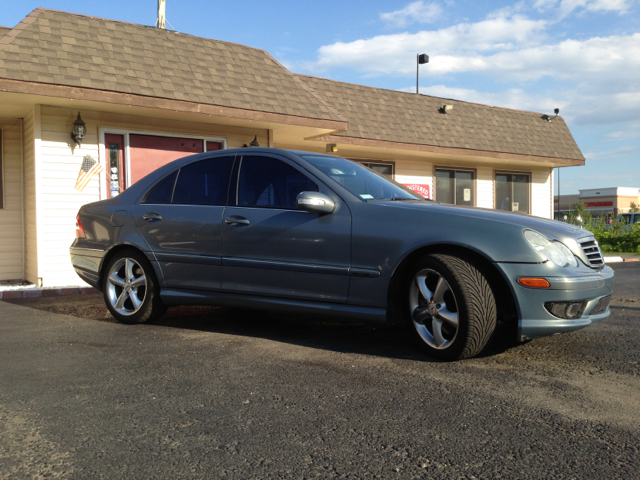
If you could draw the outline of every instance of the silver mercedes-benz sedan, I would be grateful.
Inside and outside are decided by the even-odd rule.
[[[71,260],[80,278],[102,291],[110,313],[122,323],[142,323],[158,318],[172,305],[213,305],[321,314],[402,326],[429,355],[448,360],[467,358],[481,353],[492,337],[498,320],[512,326],[520,340],[574,330],[608,317],[614,274],[605,264],[596,240],[589,231],[563,223],[524,215],[448,205],[429,201],[401,185],[353,161],[322,154],[261,148],[248,148],[200,154],[177,160],[151,173],[117,197],[83,206],[78,214],[76,238],[70,249]]]

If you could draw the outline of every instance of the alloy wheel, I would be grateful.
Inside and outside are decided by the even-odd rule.
[[[458,307],[455,295],[446,279],[439,273],[431,269],[423,269],[416,274],[411,283],[409,295],[411,318],[415,328],[424,341],[434,349],[443,350],[449,347],[456,339],[459,328],[459,322]]]
[[[147,281],[145,273],[142,267],[135,259],[128,257],[124,257],[115,262],[111,268],[107,280],[107,298],[112,308],[120,314],[126,316],[133,315],[140,309],[144,302],[147,291]]]

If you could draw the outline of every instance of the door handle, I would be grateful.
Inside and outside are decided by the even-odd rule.
[[[157,213],[153,212],[148,212],[143,215],[143,219],[150,222],[162,220],[163,219],[161,215]]]
[[[231,225],[249,225],[250,221],[244,217],[235,215],[233,215],[228,217],[224,220],[226,224]]]

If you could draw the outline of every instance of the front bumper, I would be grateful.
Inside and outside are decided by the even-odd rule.
[[[598,271],[585,267],[573,270],[546,264],[512,264],[500,263],[496,264],[509,281],[518,311],[518,336],[520,341],[576,330],[609,317],[610,313],[609,307],[600,313],[591,314],[602,297],[611,295],[614,282],[614,271],[607,266]],[[544,303],[553,301],[564,302],[572,302],[587,301],[587,305],[581,317],[577,319],[564,319],[554,316],[545,308]],[[516,282],[521,277],[546,278],[550,284],[550,288],[526,288]]]

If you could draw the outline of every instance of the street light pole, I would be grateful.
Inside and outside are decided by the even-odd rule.
[[[417,68],[416,89],[416,94],[419,94],[419,65],[429,63],[429,56],[425,54],[417,54]]]

